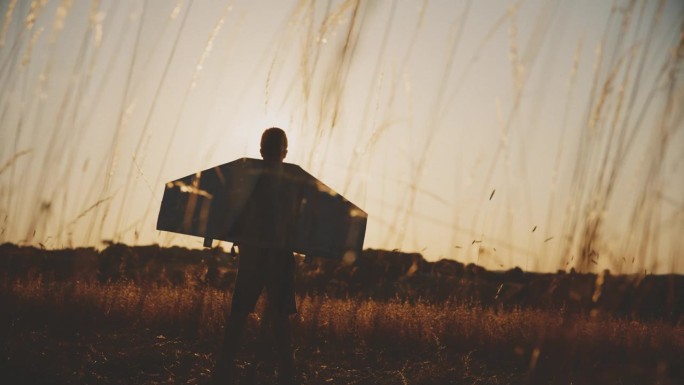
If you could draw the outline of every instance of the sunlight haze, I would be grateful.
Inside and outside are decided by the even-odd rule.
[[[623,272],[684,273],[680,255],[684,245],[684,86],[684,3],[677,1],[233,1],[5,1],[0,1],[0,241],[55,248],[102,245],[102,241],[201,247],[203,239],[156,231],[155,226],[165,182],[243,157],[259,158],[260,132],[273,125],[285,129],[290,142],[286,161],[299,165],[369,213],[365,247],[420,252],[429,260],[449,258],[498,270],[514,268],[543,271],[570,269]]]

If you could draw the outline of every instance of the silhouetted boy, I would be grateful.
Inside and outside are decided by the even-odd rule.
[[[288,249],[292,221],[298,209],[296,193],[283,173],[283,161],[287,153],[287,138],[285,132],[278,128],[269,128],[261,136],[261,154],[264,161],[264,169],[259,178],[238,222],[243,236],[239,245],[239,262],[235,288],[233,295],[231,312],[228,318],[222,350],[218,358],[214,374],[215,383],[225,384],[234,382],[236,378],[234,359],[243,333],[248,315],[254,311],[255,305],[264,287],[267,295],[266,314],[262,322],[270,321],[272,325],[278,359],[278,384],[295,384],[295,371],[289,315],[296,313],[294,286],[295,261],[292,250]]]

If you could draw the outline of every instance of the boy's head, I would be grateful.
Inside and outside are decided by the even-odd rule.
[[[273,127],[265,130],[262,135],[261,140],[261,147],[260,151],[262,158],[266,161],[282,162],[287,154],[287,145],[288,147],[287,137],[285,133],[281,128]]]

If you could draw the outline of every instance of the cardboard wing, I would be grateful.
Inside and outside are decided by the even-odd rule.
[[[287,163],[279,164],[275,178],[273,168],[260,159],[243,158],[166,183],[156,229],[160,230],[237,243],[258,242],[261,247],[282,248],[310,256],[340,259],[349,253],[359,254],[363,246],[367,217],[365,212],[296,165]],[[272,223],[275,232],[285,232],[287,236],[276,239],[251,230],[249,218],[269,216],[272,208],[267,204],[275,199],[279,201],[289,215],[286,224],[277,217],[263,219]],[[288,199],[282,199],[281,195],[286,195]]]

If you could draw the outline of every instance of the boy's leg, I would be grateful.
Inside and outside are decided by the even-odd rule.
[[[230,314],[227,320],[223,345],[217,361],[216,373],[217,377],[226,377],[231,381],[235,381],[236,373],[235,360],[249,314],[253,312],[264,285],[264,274],[260,267],[260,251],[256,249],[246,247],[241,250],[235,287],[233,294]]]
[[[274,256],[275,268],[269,269],[266,281],[266,289],[268,297],[268,305],[266,311],[273,327],[274,340],[278,359],[278,380],[280,384],[295,384],[295,365],[293,353],[291,326],[289,316],[296,313],[296,304],[294,288],[294,275],[295,263],[293,254],[289,252],[279,252]]]
[[[236,375],[235,359],[244,331],[248,313],[231,312],[228,318],[226,328],[223,344],[216,361],[216,366],[214,370],[214,384],[231,384],[235,383]]]
[[[295,366],[292,343],[291,325],[289,315],[284,313],[272,310],[270,317],[273,326],[275,343],[278,359],[278,379],[280,384],[295,384]]]
[[[274,342],[274,338],[272,317],[267,305],[266,309],[263,313],[259,327],[258,338],[256,339],[255,354],[255,361],[260,362],[271,362]]]

